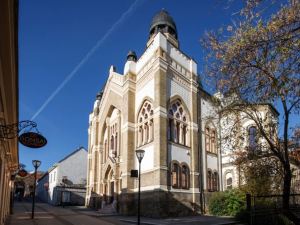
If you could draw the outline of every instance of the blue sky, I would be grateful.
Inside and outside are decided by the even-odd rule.
[[[232,13],[237,11],[237,6],[232,5],[228,8],[219,0],[181,0],[176,1],[166,0],[115,0],[106,1],[94,0],[50,0],[46,1],[30,0],[21,0],[19,12],[19,72],[20,112],[19,116],[20,120],[31,119],[50,96],[95,45],[110,30],[109,34],[74,75],[41,112],[33,120],[37,122],[39,131],[48,139],[48,143],[45,147],[38,149],[31,149],[20,145],[20,161],[26,165],[28,170],[32,169],[31,160],[38,159],[42,161],[41,170],[45,170],[81,145],[87,148],[87,142],[88,116],[92,109],[96,94],[99,92],[107,78],[110,65],[115,65],[118,72],[122,73],[128,51],[132,49],[140,56],[145,49],[151,20],[155,13],[164,7],[174,19],[177,26],[181,50],[193,58],[198,62],[198,71],[203,70],[203,58],[201,46],[199,40],[206,30],[216,29],[231,22],[232,18]],[[134,3],[135,7],[110,31],[112,27]]]

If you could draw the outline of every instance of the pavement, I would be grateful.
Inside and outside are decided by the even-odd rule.
[[[4,225],[101,225],[128,225],[137,223],[136,217],[115,215],[107,216],[100,215],[98,211],[81,207],[70,206],[66,207],[54,206],[44,203],[36,203],[34,219],[31,219],[31,202],[15,202],[14,207],[14,213],[10,216]],[[141,224],[154,225],[166,225],[170,224],[175,225],[189,224],[206,225],[226,225],[237,224],[230,218],[207,216],[193,216],[189,217],[172,218],[162,219],[157,219],[141,217]]]

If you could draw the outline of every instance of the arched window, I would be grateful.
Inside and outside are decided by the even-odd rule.
[[[232,189],[232,177],[230,177],[226,179],[226,189]]]
[[[183,145],[187,145],[187,137],[186,136],[188,135],[183,135]],[[186,134],[187,132],[187,126],[185,125],[183,125],[183,134]]]
[[[148,126],[149,128],[149,140],[152,141],[154,137],[154,132],[153,123],[153,119],[151,119]]]
[[[111,136],[111,140],[110,149],[113,150],[114,148],[114,138],[112,134]]]
[[[184,189],[189,189],[189,169],[186,165],[182,165],[181,170],[181,188]]]
[[[212,191],[212,172],[209,170],[208,169],[207,176],[207,189],[208,191]]]
[[[216,172],[214,172],[212,176],[212,191],[218,191],[218,173]]]
[[[205,129],[205,141],[206,151],[209,152],[210,152],[210,130],[207,126]]]
[[[170,104],[169,111],[168,110],[169,123],[169,127],[168,132],[169,140],[186,146],[189,146],[189,139],[188,120],[188,116],[183,106],[182,102],[178,99],[177,100]]]
[[[249,148],[254,151],[256,149],[257,145],[257,128],[255,126],[251,126],[249,129]]]
[[[225,182],[225,189],[232,189],[233,185],[233,178],[232,173],[231,171],[227,171],[224,175],[225,180],[224,184]]]
[[[175,188],[180,188],[179,181],[180,168],[178,164],[176,163],[172,163],[172,187]]]
[[[140,146],[148,143],[153,141],[154,134],[153,133],[154,129],[153,128],[153,108],[152,103],[146,100],[143,104],[143,105],[138,115],[138,128],[137,133],[138,131],[137,138],[137,145]]]
[[[115,146],[113,154],[114,157],[118,156],[117,155],[118,143],[118,134],[116,131],[115,138]]]
[[[110,133],[111,131],[110,136],[110,148],[109,155],[112,159],[113,158],[117,157],[118,151],[118,126],[117,122],[114,122],[113,126],[112,124],[111,126]]]
[[[211,152],[212,153],[217,154],[216,137],[216,130],[214,128],[207,126],[205,128],[205,148],[207,152]]]
[[[211,148],[210,146],[210,148],[212,153],[217,153],[216,148],[216,134],[215,130],[211,130],[210,141]]]

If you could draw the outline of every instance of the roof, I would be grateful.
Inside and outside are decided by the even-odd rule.
[[[86,151],[87,153],[87,151],[84,147],[80,146],[80,147],[71,153],[66,156],[62,159],[56,163],[54,163],[52,167],[48,170],[48,174],[49,173],[58,166],[58,164],[64,161],[73,155],[82,150]]]
[[[150,31],[157,26],[162,25],[166,25],[172,28],[175,32],[177,35],[177,30],[176,25],[173,19],[166,10],[162,9],[162,10],[155,14],[155,15],[152,20],[150,27]]]
[[[87,153],[87,151],[84,147],[80,146],[80,147],[65,157],[59,161],[57,162],[60,163],[67,159],[78,152],[82,150],[85,150]]]

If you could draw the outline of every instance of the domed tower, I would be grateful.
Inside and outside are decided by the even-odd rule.
[[[134,75],[136,72],[136,68],[137,56],[135,52],[131,50],[130,50],[128,54],[127,55],[127,60],[124,67],[124,71],[123,74],[125,75],[129,72],[133,73]]]
[[[162,9],[162,10],[155,14],[150,25],[149,36],[149,40],[147,44],[147,47],[151,44],[154,38],[158,32],[160,32],[165,35],[170,42],[176,47],[179,48],[178,37],[176,25],[173,19],[170,15],[166,10]]]

